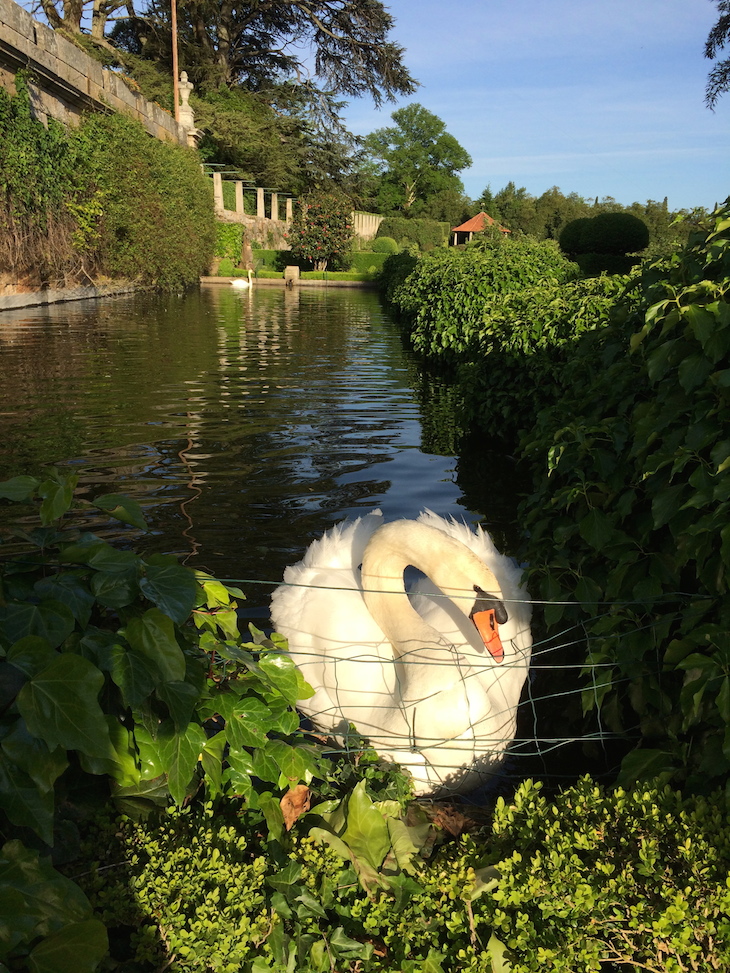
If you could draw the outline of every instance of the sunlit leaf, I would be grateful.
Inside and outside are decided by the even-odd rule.
[[[206,743],[205,731],[198,724],[190,723],[183,732],[174,732],[171,726],[162,729],[158,741],[160,758],[167,774],[170,794],[178,805],[182,804],[186,796],[188,787],[194,776],[201,753]]]
[[[386,821],[365,792],[365,781],[360,781],[350,794],[347,805],[347,827],[341,837],[357,857],[363,859],[376,869],[380,867],[390,848],[390,839]]]

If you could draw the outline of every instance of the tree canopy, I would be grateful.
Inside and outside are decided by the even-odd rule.
[[[255,90],[290,77],[315,86],[318,90],[353,96],[370,95],[376,104],[415,91],[416,83],[403,63],[404,49],[388,38],[395,21],[380,0],[252,0],[238,3],[233,0],[191,0],[178,6],[178,41],[180,65],[203,90],[240,84]],[[164,0],[142,0],[142,6],[136,8],[133,0],[126,2],[128,16],[115,27],[112,35],[116,43],[136,53],[168,64],[171,59],[171,24],[169,3]]]
[[[719,17],[709,34],[705,46],[705,56],[711,60],[715,60],[723,49],[730,41],[730,0],[717,0]],[[720,95],[730,89],[730,56],[716,62],[709,75],[706,90],[706,104],[713,109]]]
[[[400,213],[412,216],[427,215],[443,219],[444,212],[427,212],[429,200],[440,199],[442,203],[451,198],[463,199],[463,185],[457,173],[471,165],[472,160],[468,153],[446,129],[442,120],[416,102],[397,110],[390,116],[396,125],[376,130],[365,138],[364,147],[371,178],[377,185],[375,196],[379,212],[389,215]]]

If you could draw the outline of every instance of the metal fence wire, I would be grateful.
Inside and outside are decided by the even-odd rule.
[[[396,761],[414,776],[417,794],[440,796],[471,793],[481,788],[537,775],[571,779],[581,773],[575,762],[576,751],[602,753],[609,762],[618,745],[627,748],[638,735],[638,727],[628,727],[619,733],[605,726],[599,704],[607,683],[619,686],[613,662],[591,662],[591,647],[606,639],[592,636],[583,622],[568,622],[558,634],[522,647],[507,643],[503,662],[496,666],[483,651],[459,649],[457,658],[448,644],[424,657],[416,649],[397,658],[384,656],[383,646],[349,646],[344,637],[336,651],[297,650],[291,653],[306,679],[315,685],[315,696],[298,706],[315,729],[328,738],[332,757],[361,750],[363,738],[383,757]],[[609,604],[562,602],[569,609],[581,608],[591,623],[619,608],[631,609],[633,603]],[[420,682],[429,688],[422,696],[405,698],[399,693],[411,667],[429,671]],[[536,615],[553,602],[507,600],[507,606],[530,605]],[[632,632],[650,628],[654,623],[631,619],[624,613]],[[506,679],[519,682],[519,693],[512,697],[500,687]],[[282,584],[237,578],[235,584],[274,587]],[[451,716],[456,727],[465,714],[469,717],[457,736],[448,732]],[[580,719],[583,709],[592,711],[591,720]],[[429,598],[447,597],[439,592],[430,592]],[[378,693],[371,690],[374,682],[380,685]],[[481,698],[481,708],[473,703]]]

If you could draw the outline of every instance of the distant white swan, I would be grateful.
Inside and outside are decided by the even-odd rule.
[[[236,278],[231,281],[231,285],[236,289],[247,289],[252,287],[252,273],[251,269],[248,269],[248,279]]]
[[[271,612],[274,628],[288,639],[291,655],[316,693],[299,707],[322,731],[344,740],[351,722],[382,756],[398,762],[413,775],[416,794],[471,790],[497,768],[516,732],[516,711],[528,669],[532,645],[529,597],[520,583],[521,571],[512,560],[498,553],[487,533],[425,511],[417,519],[385,523],[379,510],[351,522],[337,525],[311,544],[302,561],[285,569],[284,582],[272,595]],[[403,570],[414,565],[426,576],[406,592]]]

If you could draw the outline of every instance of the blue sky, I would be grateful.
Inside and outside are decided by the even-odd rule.
[[[670,209],[712,206],[730,196],[730,93],[722,96],[714,113],[704,106],[704,87],[712,63],[702,56],[705,40],[718,15],[716,3],[707,0],[453,0],[385,0],[397,23],[391,37],[406,48],[406,64],[422,85],[416,95],[376,110],[368,100],[351,101],[345,112],[346,125],[358,135],[391,124],[390,113],[400,105],[416,101],[438,116],[473,158],[472,168],[462,173],[467,195],[477,199],[488,183],[494,192],[511,180],[537,196],[554,185],[588,198],[612,196],[624,204],[668,197]]]

